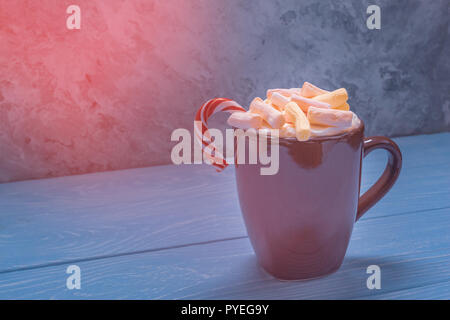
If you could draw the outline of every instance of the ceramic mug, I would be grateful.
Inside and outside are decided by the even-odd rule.
[[[354,224],[363,214],[386,194],[396,181],[401,170],[402,156],[398,147],[392,140],[381,136],[364,138],[364,125],[362,120],[360,126],[346,133],[336,136],[312,138],[307,141],[298,141],[294,138],[279,138],[279,172],[274,175],[260,175],[261,164],[236,164],[236,180],[240,204],[249,237],[259,263],[267,272],[280,279],[292,280],[316,278],[332,273],[341,266],[348,246]],[[378,181],[360,197],[361,167],[363,158],[372,151],[380,148],[388,151],[388,161],[385,169]]]

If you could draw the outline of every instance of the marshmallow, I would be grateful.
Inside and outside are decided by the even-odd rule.
[[[285,119],[285,123],[292,124],[296,123],[295,122],[295,117],[294,117],[289,113],[285,109],[282,114],[283,114],[283,115]]]
[[[328,93],[328,91],[322,89],[308,82],[304,82],[304,83],[301,89],[301,94],[303,97],[310,98],[323,94]]]
[[[262,117],[258,114],[253,113],[249,112],[233,112],[228,119],[227,123],[231,126],[242,129],[256,128],[260,128],[262,125],[263,120]]]
[[[353,112],[349,111],[345,111],[333,109],[324,109],[320,108],[310,107],[307,114],[307,118],[311,124],[326,126],[341,127],[347,127],[352,125],[353,116]]]
[[[312,99],[322,102],[327,103],[333,107],[338,107],[346,103],[348,96],[347,92],[345,88],[341,88],[331,92],[326,93],[316,96]]]
[[[289,102],[285,107],[286,113],[289,118],[295,119],[295,126],[296,136],[297,140],[301,141],[305,141],[309,139],[311,133],[310,129],[310,125],[308,120],[304,113],[297,104],[293,102]]]
[[[271,103],[280,110],[284,110],[286,104],[290,102],[290,99],[284,96],[277,92],[273,92],[271,98]]]
[[[282,111],[280,108],[273,104],[272,100],[267,98],[268,99],[263,100],[264,102],[265,103],[271,106],[277,110],[280,111]]]
[[[267,90],[267,96],[269,99],[271,98],[273,93],[276,92],[286,97],[289,97],[293,95],[294,94],[300,95],[301,93],[301,88],[291,88],[289,89],[271,89]]]
[[[337,127],[324,126],[313,124],[311,124],[311,135],[316,137],[327,136],[335,135],[343,132],[343,128]]]
[[[234,127],[246,130],[251,128],[258,129],[260,134],[278,135],[282,138],[295,138],[300,141],[305,141],[313,137],[331,136],[344,133],[360,125],[360,121],[356,115],[350,111],[350,107],[347,101],[348,97],[346,90],[342,88],[331,92],[325,91],[305,81],[302,88],[280,89],[272,89],[267,91],[268,97],[264,101],[260,98],[256,98],[252,101],[248,112],[235,112],[228,118],[228,124]]]
[[[279,133],[280,137],[288,138],[291,137],[296,137],[296,132],[295,128],[292,124],[286,123],[286,125],[285,123],[281,129],[280,129]]]
[[[337,107],[335,107],[332,109],[347,111],[351,110],[350,109],[350,107],[348,103],[346,103]]]
[[[284,118],[281,112],[275,109],[271,106],[265,103],[262,99],[257,97],[251,102],[250,106],[250,110],[252,113],[256,113],[260,115],[272,128],[277,129],[281,128],[285,122]]]
[[[285,120],[285,123],[289,123],[292,124],[295,119],[289,117],[289,116],[286,111],[287,110],[283,110],[282,113],[283,116]]]
[[[296,95],[292,95],[291,101],[295,102],[305,113],[307,112],[309,107],[312,106],[319,108],[323,108],[327,109],[331,108],[330,104],[318,101],[300,96]]]

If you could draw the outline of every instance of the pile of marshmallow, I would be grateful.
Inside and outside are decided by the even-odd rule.
[[[242,129],[259,129],[260,134],[263,132],[274,134],[274,129],[278,129],[277,133],[279,137],[286,138],[296,137],[300,141],[305,141],[315,136],[326,136],[340,134],[360,125],[358,117],[351,111],[348,102],[347,104],[348,96],[346,89],[342,88],[330,92],[322,89],[308,82],[304,82],[302,88],[280,89],[269,89],[265,101],[258,97],[252,101],[248,112],[236,112],[231,115],[228,120],[228,124],[234,127]]]

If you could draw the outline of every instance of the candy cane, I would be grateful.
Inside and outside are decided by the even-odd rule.
[[[197,112],[195,118],[195,126],[194,128],[196,140],[202,146],[203,154],[213,163],[211,163],[219,173],[229,165],[225,160],[224,156],[219,152],[214,144],[211,140],[211,137],[208,131],[207,122],[209,118],[215,113],[224,111],[229,113],[240,112],[245,112],[246,110],[236,102],[232,100],[224,98],[216,98],[209,100],[200,107]]]

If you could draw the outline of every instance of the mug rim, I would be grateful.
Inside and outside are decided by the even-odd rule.
[[[356,127],[342,133],[336,135],[322,136],[314,136],[309,138],[308,140],[302,141],[297,140],[297,138],[293,137],[278,137],[279,142],[300,143],[309,143],[319,141],[325,141],[338,140],[355,134],[359,132],[364,132],[365,126],[365,125],[362,119],[358,119],[360,120],[360,124]],[[257,130],[256,132],[256,136],[260,136]],[[234,131],[235,130],[239,128],[233,127]]]
[[[336,140],[341,139],[346,137],[357,133],[361,131],[364,132],[365,126],[363,120],[359,119],[360,123],[358,127],[352,128],[352,129],[336,135],[322,136],[318,136],[310,137],[308,140],[304,141],[300,141],[298,140],[294,137],[279,137],[279,140],[282,141],[294,142],[305,143],[317,141],[321,141]]]

